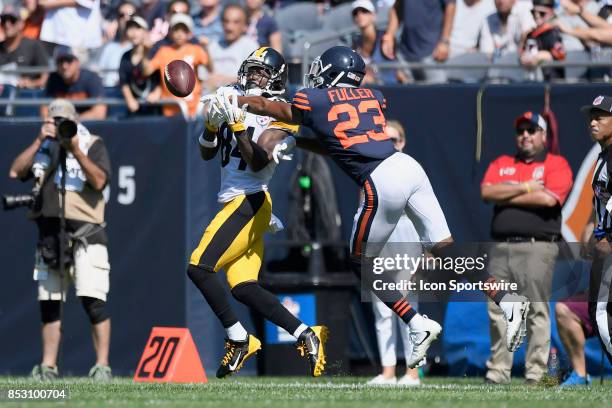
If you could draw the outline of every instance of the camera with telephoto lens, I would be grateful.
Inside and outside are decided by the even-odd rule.
[[[77,126],[76,122],[66,118],[56,117],[54,121],[56,128],[57,133],[60,139],[70,139],[77,134]]]

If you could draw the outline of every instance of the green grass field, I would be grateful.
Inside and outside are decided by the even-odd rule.
[[[34,407],[39,408],[51,406],[82,407],[199,407],[217,406],[228,408],[282,407],[390,407],[394,406],[432,408],[492,407],[527,408],[552,407],[574,407],[591,408],[612,406],[612,380],[600,385],[570,389],[540,386],[526,386],[520,381],[507,386],[485,386],[480,379],[434,378],[426,379],[426,385],[417,388],[371,387],[365,385],[366,377],[333,377],[317,379],[292,378],[237,377],[224,381],[211,380],[208,384],[199,385],[187,384],[150,384],[134,383],[131,379],[119,378],[108,384],[97,384],[84,379],[69,378],[54,384],[52,388],[67,387],[71,398],[63,401],[30,401],[14,402],[0,401],[0,407]],[[48,388],[24,378],[6,378],[0,378],[0,389],[14,388]]]

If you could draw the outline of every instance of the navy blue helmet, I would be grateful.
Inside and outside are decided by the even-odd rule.
[[[314,60],[311,66],[310,71],[305,78],[305,86],[313,88],[342,87],[358,87],[361,83],[365,75],[366,68],[364,60],[359,54],[350,48],[345,46],[335,46],[330,48]]]

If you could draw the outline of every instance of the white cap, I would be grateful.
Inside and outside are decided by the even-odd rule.
[[[189,30],[191,32],[193,31],[194,25],[193,19],[188,15],[186,14],[175,14],[171,17],[170,22],[170,27],[171,29],[175,27],[176,25],[181,24],[185,25]]]
[[[139,16],[133,16],[127,21],[126,25],[135,25],[143,29],[148,30],[149,28],[148,24],[145,19]]]
[[[370,13],[374,13],[375,11],[375,7],[371,0],[354,0],[352,4],[352,10],[354,10],[358,8],[362,8],[370,12]]]

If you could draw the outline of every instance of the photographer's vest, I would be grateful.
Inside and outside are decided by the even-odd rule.
[[[96,191],[87,183],[85,174],[77,160],[70,152],[66,160],[66,218],[86,222],[98,224],[104,222],[104,216],[105,204],[102,191]],[[88,155],[89,148],[100,138],[94,135],[89,135],[85,138],[80,131],[79,136],[79,147],[84,154]],[[54,181],[59,190],[61,173],[61,169],[58,168]]]

